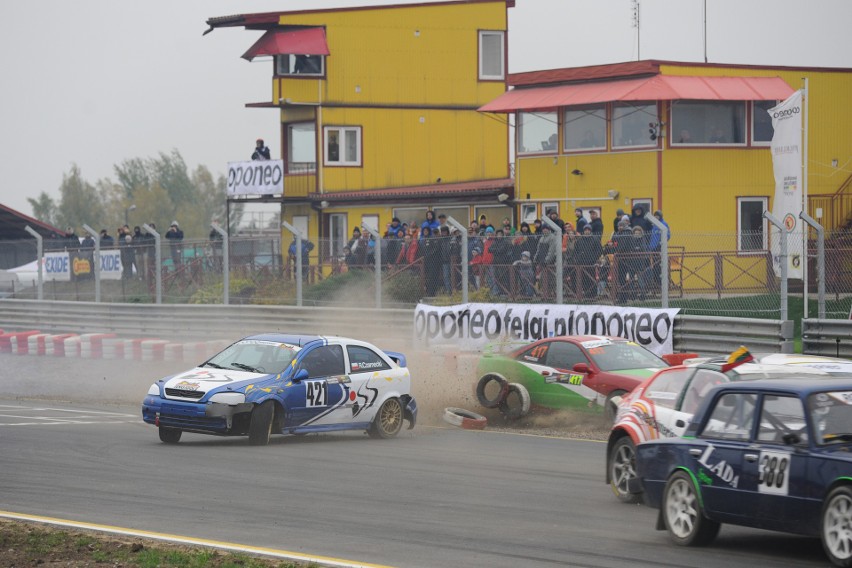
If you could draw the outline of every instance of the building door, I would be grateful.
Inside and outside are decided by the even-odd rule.
[[[343,255],[343,248],[347,242],[348,233],[347,228],[347,214],[337,213],[329,214],[329,229],[328,242],[330,246],[329,254],[329,258],[341,258]]]

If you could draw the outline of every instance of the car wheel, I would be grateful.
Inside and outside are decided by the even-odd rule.
[[[400,402],[398,398],[388,398],[379,409],[368,431],[369,435],[374,438],[388,439],[396,436],[402,428],[403,420],[403,410]]]
[[[249,429],[249,444],[258,446],[267,445],[271,434],[274,415],[274,401],[268,400],[254,408],[251,414]]]
[[[507,379],[500,374],[490,373],[481,377],[476,388],[476,396],[481,406],[490,409],[497,408],[500,403],[504,401],[509,391],[509,383]]]
[[[824,550],[834,565],[845,567],[852,566],[852,489],[846,485],[834,489],[827,498],[823,507],[822,517],[821,538]]]
[[[509,383],[509,391],[505,399],[497,406],[506,419],[513,420],[518,419],[529,414],[531,403],[530,395],[526,387],[518,383]]]
[[[609,474],[612,489],[617,499],[624,503],[636,503],[640,501],[641,495],[628,492],[628,481],[636,477],[635,466],[635,445],[629,436],[624,436],[616,442],[611,451],[609,459]]]
[[[705,517],[698,493],[690,476],[683,471],[676,471],[668,481],[664,490],[662,506],[662,513],[665,525],[673,541],[677,544],[684,546],[702,546],[710,543],[718,533],[720,524]]]
[[[622,397],[628,393],[624,390],[614,390],[607,395],[604,407],[604,414],[609,423],[614,423],[618,408],[613,399],[616,397]]]
[[[164,443],[171,444],[177,444],[180,439],[182,434],[182,430],[174,428],[160,426],[158,430],[159,430],[159,436],[160,440]]]

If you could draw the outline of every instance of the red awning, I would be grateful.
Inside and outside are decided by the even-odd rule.
[[[285,31],[281,30],[269,30],[241,57],[250,61],[257,56],[272,56],[282,54],[315,55],[329,55],[324,28],[319,27]]]
[[[695,100],[784,100],[795,91],[780,77],[709,77],[656,75],[644,78],[572,84],[551,87],[517,88],[505,93],[493,101],[479,108],[483,112],[509,112],[530,110],[552,110],[560,107],[620,101]]]

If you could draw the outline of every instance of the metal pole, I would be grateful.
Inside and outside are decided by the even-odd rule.
[[[556,304],[563,304],[563,285],[564,281],[563,268],[562,241],[562,229],[548,217],[543,215],[541,221],[552,230],[557,247],[556,262]]]
[[[764,211],[762,216],[779,229],[780,241],[780,253],[779,262],[781,269],[781,315],[780,319],[785,322],[788,318],[788,309],[787,311],[788,294],[788,233],[783,223],[768,211]]]
[[[451,216],[447,216],[447,223],[460,231],[462,236],[462,249],[460,257],[462,277],[461,287],[462,289],[462,303],[468,303],[469,273],[468,242],[467,227],[465,227]]]
[[[296,277],[296,298],[297,306],[303,306],[302,281],[303,276],[302,259],[302,232],[294,226],[283,220],[280,224],[296,237],[296,265],[295,269]]]
[[[804,126],[803,130],[802,175],[803,198],[802,203],[802,211],[806,213],[808,210],[808,152],[809,136],[808,121],[809,101],[808,78],[803,78],[804,83],[803,94],[803,122]],[[803,244],[803,255],[802,262],[803,266],[804,314],[804,318],[809,318],[809,293],[808,270],[808,231],[804,229],[802,238]]]
[[[82,226],[88,234],[93,237],[95,243],[95,247],[93,261],[93,266],[95,282],[95,301],[100,302],[101,297],[100,274],[101,276],[100,245],[99,233],[86,224]]]
[[[142,226],[148,233],[153,235],[155,239],[155,270],[156,292],[156,304],[162,304],[162,273],[161,250],[161,235],[152,227],[147,223]]]
[[[36,238],[37,244],[37,272],[38,276],[37,289],[37,298],[39,301],[43,300],[43,256],[44,252],[43,247],[43,237],[28,225],[23,229]]]
[[[824,228],[815,220],[809,216],[806,212],[802,211],[799,216],[806,223],[812,227],[817,231],[817,267],[818,273],[817,277],[818,283],[818,319],[825,319],[825,263],[824,240]],[[803,317],[808,318],[807,310]]]
[[[229,289],[230,285],[229,270],[229,239],[227,231],[222,228],[216,223],[211,223],[211,227],[222,237],[222,256],[223,278],[223,302],[226,306],[229,304]]]
[[[381,236],[378,231],[378,230],[364,223],[363,228],[369,232],[374,238],[376,242],[374,249],[376,288],[376,299],[375,297],[376,308],[381,308],[382,285],[381,276]]]
[[[661,307],[666,310],[669,306],[669,299],[668,295],[669,289],[669,276],[668,245],[669,229],[652,214],[649,212],[645,214],[645,218],[651,222],[660,232],[660,243],[661,249],[660,256],[661,302]]]

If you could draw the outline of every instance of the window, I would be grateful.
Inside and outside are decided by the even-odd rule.
[[[526,203],[521,205],[521,222],[525,222],[531,225],[537,217],[537,207],[535,203]]]
[[[835,391],[833,392],[823,392],[812,394],[808,397],[808,409],[817,442],[821,444],[848,444],[848,436],[852,429],[852,391]]]
[[[287,173],[298,173],[311,172],[315,171],[316,165],[316,127],[314,123],[287,124]]]
[[[567,370],[572,370],[575,364],[580,363],[584,363],[588,364],[588,360],[585,356],[580,348],[575,344],[563,341],[553,341],[547,355],[547,365],[555,368]]]
[[[521,354],[518,359],[522,361],[526,361],[537,364],[543,364],[544,361],[550,347],[553,343],[551,342],[538,345],[529,349]]]
[[[685,394],[681,406],[681,410],[687,413],[694,414],[709,391],[712,387],[729,381],[728,377],[721,373],[714,371],[701,369],[696,372]]]
[[[360,346],[347,346],[347,350],[349,357],[351,373],[368,372],[391,369],[391,367],[376,353],[368,348]]]
[[[518,115],[519,153],[526,153],[557,152],[558,148],[558,121],[556,113],[531,113],[523,112]]]
[[[275,56],[276,70],[277,75],[282,76],[298,75],[305,76],[320,76],[324,75],[324,61],[325,57],[321,55],[306,55],[283,54]]]
[[[607,143],[607,133],[606,108],[602,105],[597,106],[579,107],[564,111],[564,149],[585,151],[606,149]]]
[[[645,390],[645,396],[657,405],[665,408],[674,409],[679,396],[689,376],[693,373],[693,369],[677,369],[675,370],[661,372]]]
[[[559,216],[559,202],[543,202],[541,208],[541,214],[542,218],[545,217],[549,217],[550,213],[554,211],[558,214],[556,215]]]
[[[504,39],[504,32],[500,31],[479,31],[479,80],[503,80],[505,76],[504,67],[505,58]]]
[[[646,198],[631,199],[631,215],[633,210],[638,206],[642,207],[644,212],[646,213],[650,212],[653,213],[653,200]]]
[[[652,132],[659,121],[656,104],[650,103],[637,103],[633,104],[614,104],[612,110],[612,147],[614,148],[657,147],[657,142],[656,136],[652,138]]]
[[[361,166],[361,127],[325,127],[324,131],[325,135],[325,164],[331,166]]]
[[[768,110],[777,105],[778,101],[756,101],[752,103],[752,145],[770,145],[774,133],[771,117]]]
[[[754,419],[756,395],[748,393],[727,393],[716,400],[716,404],[711,413],[700,437],[732,440],[749,440]]]
[[[343,247],[346,245],[348,236],[347,227],[347,214],[337,214],[329,214],[329,234],[331,246],[330,255],[335,258],[339,258],[343,256]]]
[[[799,441],[803,442],[807,440],[807,430],[804,409],[801,401],[797,397],[787,396],[764,395],[758,437],[759,441],[782,444],[786,435],[795,433],[799,437]]]
[[[345,374],[343,354],[342,346],[338,345],[324,345],[316,348],[307,354],[302,361],[300,367],[307,370],[309,374],[309,378],[315,378],[339,375]]]
[[[393,216],[398,217],[402,224],[408,224],[409,228],[419,228],[425,219],[426,217],[426,212],[430,209],[427,207],[414,207],[410,208],[395,208],[393,211]]]
[[[740,145],[745,145],[745,106],[743,102],[697,102],[680,100],[673,103],[670,133],[670,142],[672,146],[705,145],[713,144]]]
[[[361,224],[362,230],[366,225],[373,229],[381,232],[379,226],[379,216],[375,214],[363,214],[361,217]]]
[[[737,250],[741,252],[755,252],[767,250],[767,239],[766,222],[763,217],[763,213],[767,208],[767,198],[763,197],[756,198],[738,198],[737,202],[738,208],[738,227]]]

